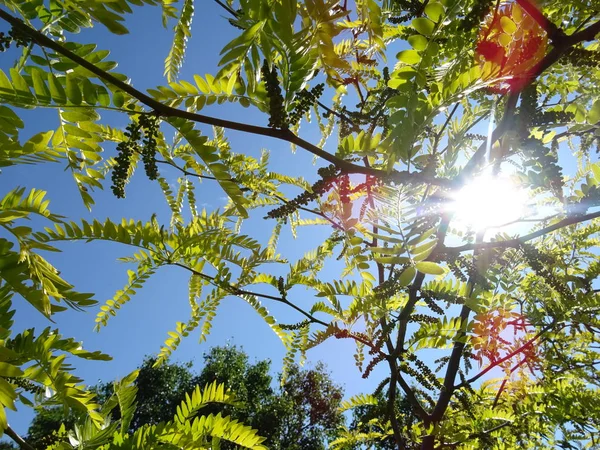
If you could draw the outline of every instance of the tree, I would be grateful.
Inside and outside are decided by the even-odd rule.
[[[128,1],[51,3],[4,0],[0,18],[11,26],[1,45],[21,45],[22,55],[8,73],[0,72],[0,163],[3,167],[59,161],[66,165],[87,208],[94,207],[94,189],[110,183],[115,196],[122,198],[136,167],[143,163],[147,178],[158,182],[173,213],[170,224],[109,219],[103,222],[67,219],[49,212],[44,192],[15,188],[0,201],[0,221],[8,236],[0,239],[2,373],[0,403],[10,408],[19,394],[31,392],[36,403],[48,402],[35,392],[48,387],[54,394],[49,401],[85,411],[99,427],[95,398],[63,364],[63,352],[83,358],[107,358],[53,332],[11,334],[11,297],[17,293],[49,318],[67,307],[86,308],[95,304],[91,294],[78,293],[41,254],[69,241],[110,241],[137,249],[126,261],[134,265],[128,284],[101,308],[97,318],[98,329],[159,269],[173,265],[190,273],[190,321],[175,324],[156,360],[163,363],[185,337],[198,328],[204,340],[219,304],[234,295],[249,303],[287,346],[286,368],[309,349],[331,338],[354,340],[357,364],[367,378],[376,364],[387,366],[386,416],[376,431],[348,430],[336,440],[337,447],[392,439],[398,448],[548,448],[596,445],[600,418],[597,335],[598,331],[597,246],[600,169],[597,156],[600,116],[598,14],[596,2],[456,0],[364,0],[338,3],[334,0],[217,2],[239,34],[224,47],[216,75],[179,79],[195,6],[193,0],[184,0],[180,8],[161,1],[164,21],[175,20],[173,45],[165,61],[166,84],[143,93],[107,59],[108,51],[93,44],[81,44],[73,34],[99,23],[114,34],[126,33],[122,18],[133,11]],[[231,130],[290,143],[325,162],[309,180],[270,170],[268,152],[258,159],[232,149],[225,134]],[[285,276],[269,270],[270,265],[288,263],[276,250],[283,225],[328,227],[332,232],[301,259],[291,262]],[[265,127],[202,115],[205,105],[230,101],[264,114]],[[60,125],[23,141],[20,109],[56,108]],[[217,183],[230,200],[224,211],[196,212],[195,199],[198,178]],[[274,231],[267,243],[238,232],[245,219],[265,214]],[[277,301],[298,312],[298,324],[280,324],[264,304]],[[121,112],[129,124],[125,133],[100,122],[98,110]],[[313,116],[323,137],[318,145],[301,138],[300,124]],[[377,397],[365,395],[347,401],[344,409],[381,403]],[[295,298],[299,284],[317,295],[309,308]],[[55,227],[33,230],[23,220],[37,214]],[[334,280],[324,268],[335,257],[345,266]],[[175,193],[162,173],[177,170],[180,176]],[[410,420],[395,408],[399,401],[410,404]],[[331,152],[323,147],[335,130],[337,139]],[[13,435],[0,407],[0,428]],[[185,198],[191,205],[189,216],[181,213]],[[117,145],[114,158],[102,150]],[[129,2],[154,6],[154,0]]]
[[[177,414],[177,409],[196,386],[207,386],[215,382],[226,386],[231,392],[235,392],[236,405],[216,403],[205,405],[201,411],[204,415],[217,414],[228,416],[254,428],[266,439],[265,444],[268,448],[289,450],[306,448],[317,449],[325,447],[344,420],[339,408],[343,394],[342,390],[332,382],[323,364],[317,364],[314,369],[302,369],[295,365],[291,367],[289,373],[280,389],[273,389],[273,380],[270,374],[270,362],[265,360],[251,364],[246,353],[233,346],[213,347],[204,357],[204,364],[200,373],[196,375],[191,369],[191,364],[167,363],[155,367],[156,358],[147,357],[138,369],[138,374],[133,384],[136,389],[136,408],[129,423],[129,432],[133,433],[142,427],[171,421]],[[70,428],[77,421],[77,417],[64,418],[62,408],[49,408],[38,411],[29,428],[26,441],[38,448],[60,429],[63,423]],[[113,383],[104,383],[90,389],[98,391],[101,403],[107,402],[114,390]],[[121,419],[119,410],[113,410],[113,421]],[[229,448],[228,443],[222,443],[222,448]]]

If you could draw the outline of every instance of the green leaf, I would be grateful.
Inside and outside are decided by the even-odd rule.
[[[416,270],[414,266],[409,266],[403,271],[398,280],[401,287],[408,286],[413,280],[416,274]]]
[[[417,270],[425,274],[436,275],[441,275],[445,273],[445,271],[443,267],[433,262],[426,261],[422,261],[415,264]]]
[[[23,373],[21,369],[13,365],[4,362],[0,362],[0,376],[3,377],[19,377],[23,376]]]
[[[409,37],[408,40],[409,44],[413,47],[413,49],[417,51],[421,51],[425,49],[427,46],[429,41],[428,40],[425,36],[418,34]]]
[[[65,104],[67,99],[64,88],[57,78],[52,74],[48,72],[48,77],[49,89],[53,99],[56,103],[61,104]]]
[[[593,104],[588,113],[588,117],[587,118],[589,123],[591,124],[595,124],[599,122],[600,122],[600,98],[593,103]]]
[[[445,8],[441,3],[437,2],[429,2],[426,6],[424,10],[425,14],[434,22],[438,22],[445,12]]]
[[[82,101],[82,96],[80,88],[76,79],[71,72],[66,77],[66,92],[68,99],[72,104],[76,105],[80,105]]]
[[[399,61],[400,61],[407,64],[413,65],[418,63],[421,61],[421,57],[419,53],[415,50],[405,50],[400,52],[396,56]]]
[[[117,91],[113,93],[113,103],[116,108],[120,108],[123,107],[124,103],[124,95],[121,91]]]
[[[95,86],[86,78],[82,80],[82,85],[83,97],[86,103],[90,105],[96,105],[98,98],[97,92]]]
[[[414,29],[420,33],[425,36],[431,36],[435,27],[435,23],[428,19],[423,17],[419,17],[412,20],[411,24]]]
[[[600,165],[597,163],[593,164],[592,164],[591,168],[596,182],[600,183]]]

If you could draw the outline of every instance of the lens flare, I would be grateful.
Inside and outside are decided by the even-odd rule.
[[[482,79],[493,81],[489,87],[492,92],[504,94],[508,92],[518,92],[530,82],[535,68],[545,55],[548,47],[548,33],[538,21],[516,3],[509,1],[491,9],[481,30],[476,50],[476,59],[479,63],[482,73]]]
[[[528,196],[524,190],[520,189],[507,177],[495,176],[489,175],[480,176],[467,184],[454,196],[449,208],[455,215],[455,223],[458,227],[476,230],[498,227],[517,220],[526,213]]]

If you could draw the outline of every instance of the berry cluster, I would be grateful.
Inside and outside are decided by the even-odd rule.
[[[409,319],[409,322],[414,323],[424,323],[433,324],[438,322],[438,318],[419,313],[417,314],[412,314]]]
[[[440,389],[443,387],[435,375],[428,366],[422,361],[413,353],[406,352],[405,355],[406,359],[412,362],[425,377],[426,377],[430,384]]]
[[[17,47],[25,46],[28,45],[32,38],[18,29],[12,28],[8,33],[8,35],[3,32],[0,32],[0,52],[3,52],[9,49],[10,45],[14,42]]]
[[[381,362],[386,359],[386,358],[385,354],[381,353],[379,353],[372,359],[366,367],[362,375],[362,379],[367,379],[370,375],[375,366]]]
[[[538,101],[539,97],[536,84],[532,84],[524,89],[521,95],[520,114],[519,118],[523,127],[537,126],[541,126],[549,124],[555,124],[567,122],[571,122],[574,118],[573,113],[562,111],[541,111],[538,106]]]
[[[520,249],[525,258],[532,269],[537,275],[544,279],[545,282],[564,298],[575,304],[576,302],[576,298],[568,287],[554,276],[548,267],[552,267],[556,264],[552,259],[542,253],[532,245],[524,243],[520,243]]]
[[[523,90],[521,94],[520,115],[521,122],[526,128],[533,120],[533,118],[537,116],[539,111],[538,106],[538,96],[537,85],[534,83],[532,83]]]
[[[3,52],[7,50],[10,46],[12,42],[12,38],[11,37],[6,35],[4,32],[0,32],[0,52]]]
[[[339,169],[334,165],[330,165],[330,166],[318,169],[318,173],[322,179],[313,184],[311,191],[312,192],[306,191],[283,205],[273,210],[268,212],[266,218],[281,218],[286,217],[293,213],[301,206],[306,205],[311,201],[315,200],[323,193],[329,190],[339,173]]]
[[[34,394],[43,394],[45,389],[41,387],[26,379],[22,378],[10,377],[6,377],[5,380],[10,383],[15,385],[28,392]]]
[[[285,284],[284,279],[283,277],[279,277],[277,281],[277,288],[280,294],[282,299],[285,300],[287,299],[287,292]]]
[[[426,295],[422,295],[421,298],[427,305],[430,310],[439,315],[443,315],[444,311],[443,310],[430,296]]]
[[[427,389],[431,390],[435,390],[435,385],[431,383],[425,375],[418,370],[410,366],[407,361],[403,361],[400,365],[399,369],[413,378],[421,385]],[[421,390],[421,394],[425,394],[422,392]]]
[[[118,155],[115,159],[116,163],[113,169],[111,177],[113,194],[118,198],[125,198],[125,186],[128,180],[132,157],[139,149],[139,144],[138,142],[141,138],[141,128],[139,123],[135,122],[131,122],[126,128],[125,135],[129,139],[118,143],[117,148]]]
[[[158,171],[155,156],[157,149],[157,138],[159,130],[159,120],[156,115],[142,114],[139,117],[137,122],[133,121],[126,127],[125,135],[128,139],[119,143],[117,146],[118,153],[111,177],[113,194],[118,198],[125,198],[125,187],[128,181],[129,177],[132,159],[135,153],[141,154],[144,163],[146,175],[153,181],[158,177]]]
[[[142,150],[141,152],[146,174],[150,180],[155,180],[158,176],[158,171],[155,157],[157,150],[157,138],[159,130],[159,120],[157,116],[144,114],[139,117],[139,123],[144,132],[144,136]]]
[[[261,70],[269,101],[269,127],[281,129],[288,129],[288,120],[284,105],[284,100],[279,82],[276,68],[274,67],[270,69],[266,60],[265,59]]]
[[[341,182],[339,184],[339,191],[340,201],[342,204],[346,204],[350,203],[350,197],[349,199],[350,189],[350,184],[349,177],[346,173],[339,178],[341,178]]]
[[[399,285],[399,280],[401,275],[403,271],[406,266],[394,270],[388,278],[379,285],[373,288],[373,294],[375,299],[380,302],[387,300],[396,294],[401,288]]]
[[[409,20],[417,16],[421,13],[423,9],[423,5],[420,1],[416,0],[393,0],[392,5],[391,12],[402,11],[407,13],[401,15],[388,17],[388,21],[393,24],[400,24]]]
[[[311,106],[315,104],[322,94],[324,89],[324,83],[318,84],[309,91],[305,89],[298,93],[294,101],[294,108],[289,117],[289,124],[293,125],[297,124],[304,114],[308,112]]]
[[[437,299],[445,301],[448,305],[453,304],[464,304],[466,298],[457,295],[451,292],[435,292],[428,290],[422,290],[420,298],[425,301],[430,300],[428,301],[433,301]]]
[[[290,331],[299,330],[310,325],[310,321],[307,319],[295,324],[279,324],[279,327],[283,330],[288,330]]]
[[[561,111],[546,111],[542,112],[539,112],[532,117],[530,122],[532,126],[542,126],[550,124],[554,124],[567,123],[572,122],[574,118],[574,114],[569,112]]]
[[[487,138],[488,137],[482,134],[471,133],[467,133],[464,135],[465,139],[474,140],[486,140]]]
[[[562,190],[564,183],[562,173],[562,169],[558,164],[558,158],[556,152],[550,149],[546,148],[540,140],[530,137],[521,140],[521,147],[525,156],[529,159],[529,164],[535,164],[541,172],[540,176],[539,184],[543,187],[549,186],[551,190],[555,192],[560,197],[562,197]]]

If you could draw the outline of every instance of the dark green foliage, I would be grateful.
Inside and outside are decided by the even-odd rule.
[[[199,374],[193,373],[191,363],[165,363],[155,368],[156,358],[150,357],[145,359],[139,369],[139,374],[134,384],[138,390],[136,398],[137,407],[130,424],[131,433],[145,424],[155,424],[172,420],[176,413],[177,407],[189,392],[197,385],[203,386],[214,381],[225,384],[234,394],[240,405],[234,408],[226,405],[212,404],[202,409],[202,414],[218,413],[227,414],[256,429],[267,439],[268,448],[286,450],[324,449],[326,441],[332,437],[337,427],[343,423],[343,416],[337,411],[344,393],[329,377],[324,365],[318,363],[314,369],[303,369],[293,365],[280,389],[275,387],[276,382],[270,374],[270,361],[266,360],[251,363],[246,353],[235,347],[213,347],[204,357],[204,366]],[[72,414],[65,419],[62,408],[47,408],[39,411],[29,429],[27,439],[35,446],[49,444],[62,422],[69,428],[77,417]],[[112,383],[105,383],[96,387],[101,402],[105,402],[113,391]],[[223,442],[220,448],[233,449],[233,445]],[[115,419],[119,419],[119,408],[112,411]]]
[[[475,1],[471,9],[465,16],[460,24],[461,29],[466,31],[476,29],[479,24],[484,18],[491,9],[495,2],[494,0],[475,0]]]
[[[63,423],[67,428],[71,428],[79,416],[73,410],[66,415],[62,407],[52,407],[39,409],[28,429],[26,440],[36,448],[44,448],[53,442],[55,433],[59,430]]]
[[[201,384],[215,379],[226,384],[244,405],[232,411],[219,405],[212,412],[224,411],[231,412],[232,416],[257,429],[267,438],[266,445],[273,450],[284,450],[324,449],[326,439],[332,437],[336,429],[343,421],[343,417],[337,410],[343,395],[342,390],[332,382],[322,364],[317,364],[314,369],[301,369],[295,365],[291,367],[280,390],[273,389],[273,378],[269,375],[270,361],[260,361],[254,364],[249,364],[247,355],[235,347],[215,347],[205,357],[205,365],[198,379]]]

